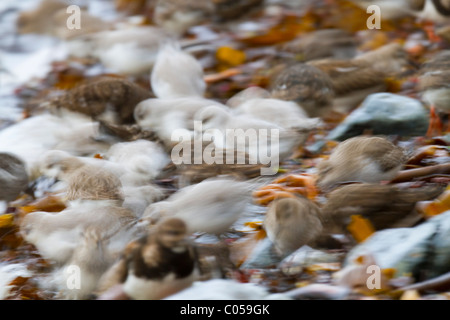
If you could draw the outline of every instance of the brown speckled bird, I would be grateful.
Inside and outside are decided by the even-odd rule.
[[[274,82],[272,96],[279,99],[295,101],[307,111],[310,116],[319,116],[323,117],[331,110],[346,114],[356,107],[369,95],[373,93],[385,91],[387,87],[386,79],[398,76],[410,66],[407,53],[400,44],[392,43],[350,59],[323,59],[309,61],[305,64],[300,64],[285,67],[278,77]]]
[[[276,249],[282,256],[286,256],[294,251],[304,245],[311,244],[322,232],[323,227],[320,218],[321,213],[319,208],[316,204],[304,197],[296,197],[294,198],[285,198],[274,200],[270,205],[264,221],[264,227],[268,237],[273,243]]]
[[[302,61],[310,61],[310,60],[327,58],[344,59],[352,58],[356,55],[357,39],[350,33],[341,29],[324,29],[311,32],[279,46],[282,51],[294,54],[296,59],[300,59]]]
[[[300,105],[307,113],[311,117],[321,117],[331,110],[334,96],[333,83],[331,79],[325,72],[314,66],[302,63],[286,67],[275,79],[272,86],[271,95],[273,98],[290,101],[294,101]]]
[[[384,91],[386,87],[385,81],[386,75],[385,73],[375,69],[370,64],[353,60],[336,60],[321,60],[311,61],[310,64],[320,69],[328,75],[332,82],[332,86],[335,96],[333,102],[333,110],[346,114],[356,107],[369,95],[376,92]]]
[[[67,177],[67,181],[68,187],[66,196],[68,201],[77,200],[114,200],[120,203],[123,201],[122,185],[120,179],[115,175],[105,169],[93,166],[80,164],[81,161],[77,161],[77,159],[67,159],[61,161],[60,165],[64,173]]]
[[[102,160],[85,158],[88,159],[74,157],[62,151],[52,151],[47,153],[42,157],[41,164],[41,172],[45,175],[65,182],[66,186],[66,196],[68,201],[80,199],[83,200],[120,200],[121,203],[123,197],[121,192],[122,186],[121,182],[118,177],[122,174],[119,167],[111,165],[107,162]]]
[[[384,73],[385,77],[393,77],[397,76],[401,74],[408,69],[411,65],[408,54],[404,47],[399,43],[393,42],[380,47],[374,50],[366,52],[354,58],[354,60],[361,63],[365,63],[372,66],[374,70]]]
[[[335,95],[333,103],[334,110],[346,114],[356,107],[369,95],[373,93],[386,91],[387,87],[386,79],[391,78],[395,78],[407,69],[410,65],[407,53],[399,43],[392,43],[362,54],[352,59],[343,60],[331,59],[326,59],[310,61],[309,64],[314,65],[329,75],[332,81]]]
[[[123,292],[132,299],[141,300],[155,300],[164,298],[190,286],[193,282],[196,268],[195,255],[192,247],[187,238],[185,222],[177,218],[170,218],[160,222],[149,234],[142,237],[138,240],[131,242],[126,248],[122,257],[105,273],[100,282],[97,293],[102,294],[117,285],[122,284]]]
[[[393,179],[401,168],[406,160],[406,155],[403,149],[395,145],[385,138],[381,137],[357,136],[346,140],[340,143],[333,151],[329,158],[319,163],[318,168],[318,184],[321,189],[327,190],[340,183],[349,182],[379,182]]]
[[[151,97],[150,91],[145,89],[134,83],[124,79],[108,77],[97,79],[93,79],[83,83],[50,101],[45,105],[53,112],[57,112],[63,109],[79,112],[90,116],[94,119],[100,119],[108,122],[120,124],[132,123],[134,121],[133,114],[135,106],[140,102]]]
[[[438,53],[431,59],[422,66],[419,77],[419,89],[422,94],[422,98],[430,107],[430,123],[427,135],[428,137],[436,133],[438,134],[442,133],[442,125],[439,116],[436,112],[436,110],[448,114],[450,111],[450,50],[446,50]],[[449,125],[446,131],[450,131],[450,123]]]
[[[435,184],[414,188],[401,187],[397,185],[388,185],[361,183],[341,186],[327,195],[327,202],[322,208],[323,220],[326,231],[342,232],[350,222],[351,215],[360,215],[369,220],[376,230],[387,228],[402,227],[410,227],[419,221],[423,216],[413,211],[416,202],[430,200],[435,198],[444,191],[445,187]]]

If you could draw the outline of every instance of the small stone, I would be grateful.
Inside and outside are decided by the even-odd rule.
[[[358,257],[369,253],[373,256],[378,266],[383,269],[395,269],[395,277],[410,275],[417,279],[420,278],[430,279],[447,272],[450,268],[450,211],[447,211],[414,228],[400,228],[384,230],[377,232],[365,241],[354,248],[347,254],[345,265],[351,265]]]
[[[276,266],[280,262],[282,258],[276,251],[272,242],[267,237],[258,243],[255,247],[252,252],[246,260],[241,266],[241,269],[257,269],[270,268]]]
[[[284,274],[289,275],[298,274],[302,272],[304,268],[310,265],[318,264],[323,263],[331,263],[340,261],[338,254],[332,254],[322,251],[314,249],[308,246],[303,246],[285,258],[279,263],[278,267]]]
[[[412,136],[422,136],[426,133],[429,122],[429,118],[426,109],[420,101],[411,98],[389,93],[376,93],[367,97],[365,101],[346,118],[342,123],[329,133],[326,140],[336,140],[340,141],[363,134],[367,129],[374,135],[389,135]]]

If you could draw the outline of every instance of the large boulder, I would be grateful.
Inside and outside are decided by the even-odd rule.
[[[424,136],[427,130],[429,122],[429,116],[427,110],[420,101],[407,97],[389,93],[377,93],[368,96],[363,103],[348,116],[343,122],[330,132],[326,139],[329,140],[336,140],[340,141],[363,134],[364,131],[369,130],[375,135]]]
[[[377,265],[383,269],[390,268],[395,269],[395,277],[411,275],[417,279],[422,278],[430,279],[440,275],[450,270],[450,210],[435,217],[420,225],[413,228],[404,228],[388,229],[377,232],[364,242],[358,245],[350,251],[346,258],[345,265],[348,266],[353,265],[359,256],[369,255],[373,256]]]

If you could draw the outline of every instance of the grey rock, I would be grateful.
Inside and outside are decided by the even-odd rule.
[[[434,225],[436,229],[436,234],[433,240],[433,250],[430,261],[432,267],[427,275],[428,278],[432,278],[440,275],[444,273],[449,272],[450,268],[450,210],[429,220],[429,223]]]
[[[242,269],[261,269],[274,267],[284,258],[280,256],[276,251],[272,242],[267,237],[258,243],[255,247],[252,252],[246,260],[240,267]]]
[[[322,263],[330,263],[339,262],[340,260],[339,254],[332,254],[319,250],[317,250],[305,245],[300,248],[285,258],[279,263],[278,268],[285,274],[296,274],[301,273],[304,268],[311,265]]]
[[[424,136],[427,130],[429,122],[429,117],[426,109],[420,101],[407,97],[389,93],[377,93],[369,95],[361,105],[351,113],[347,117],[344,121],[333,130],[329,134],[326,138],[328,140],[336,140],[340,141],[363,134],[364,130],[369,130],[375,135]]]
[[[283,293],[284,295],[296,300],[307,299],[334,300],[342,300],[347,298],[350,293],[350,289],[345,287],[325,284],[312,284],[307,286],[291,290]]]
[[[348,266],[353,263],[357,257],[367,254],[371,254],[374,258],[376,262],[382,269],[387,268],[394,268],[396,271],[395,276],[399,277],[407,275],[411,275],[416,278],[420,276],[429,279],[440,275],[450,270],[450,211],[447,211],[414,228],[406,228],[388,229],[377,232],[364,242],[358,245],[349,252],[344,265]]]

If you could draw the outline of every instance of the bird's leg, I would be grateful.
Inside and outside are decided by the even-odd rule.
[[[430,108],[430,120],[428,129],[426,135],[426,137],[433,137],[434,135],[438,135],[442,134],[442,124],[438,115],[436,109],[434,105],[433,104]]]

